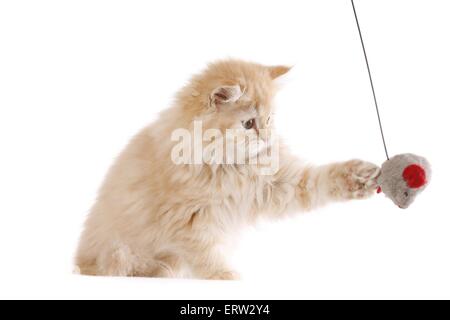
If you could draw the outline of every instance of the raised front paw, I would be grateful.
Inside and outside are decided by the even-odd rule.
[[[334,169],[332,173],[332,177],[335,182],[335,187],[333,190],[336,196],[345,199],[363,199],[373,195],[377,187],[376,179],[380,173],[380,168],[377,166],[371,163],[359,160],[350,160],[352,161],[345,162],[338,165]]]

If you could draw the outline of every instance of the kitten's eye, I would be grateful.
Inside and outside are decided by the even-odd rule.
[[[409,196],[408,192],[404,192],[404,196],[407,197]]]
[[[255,125],[255,119],[251,119],[249,120],[244,122],[244,120],[242,123],[243,127],[248,130],[252,129]]]

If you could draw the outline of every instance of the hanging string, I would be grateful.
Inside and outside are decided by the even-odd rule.
[[[379,110],[377,101],[374,87],[370,69],[367,55],[359,23],[358,18],[353,0],[351,0],[352,5],[355,19],[358,30],[361,43],[363,51],[367,69],[369,77],[371,87],[374,101],[378,119],[379,126],[386,156],[387,160],[389,160],[389,157],[385,139],[382,124]]]

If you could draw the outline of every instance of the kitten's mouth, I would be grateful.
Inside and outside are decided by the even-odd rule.
[[[258,140],[257,149],[255,155],[261,156],[260,155],[263,153],[267,154],[271,149],[271,143],[272,142],[260,139]]]

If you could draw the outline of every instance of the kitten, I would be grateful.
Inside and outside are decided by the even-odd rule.
[[[320,166],[306,166],[291,155],[285,146],[278,144],[270,135],[272,128],[272,101],[276,88],[276,79],[289,71],[289,67],[279,66],[271,67],[235,60],[214,62],[179,92],[173,106],[161,114],[158,121],[144,129],[134,137],[110,170],[87,219],[76,256],[76,264],[82,274],[93,275],[165,277],[189,277],[207,279],[235,279],[239,276],[228,264],[223,250],[236,231],[262,217],[278,218],[290,213],[310,210],[334,201],[365,198],[373,194],[376,188],[375,179],[379,173],[379,168],[373,164],[357,160]],[[174,151],[181,144],[173,139],[177,129],[193,134],[193,139],[181,145],[187,148],[204,147],[211,141],[226,143],[221,156],[220,148],[209,154],[210,161],[193,161],[192,150]],[[264,153],[277,155],[276,168],[268,174],[261,171],[264,165],[253,160]],[[196,126],[199,122],[204,130],[212,129],[214,139],[196,139]],[[242,162],[228,162],[228,156],[235,147],[239,150],[247,149]],[[235,133],[230,139],[226,132],[231,129]],[[241,143],[234,143],[236,136]]]

